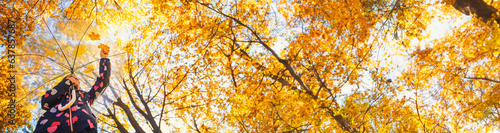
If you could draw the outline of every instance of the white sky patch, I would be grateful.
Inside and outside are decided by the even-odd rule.
[[[430,25],[428,25],[426,33],[430,35],[430,40],[437,39],[444,37],[449,33],[451,34],[452,32],[451,30],[455,27],[459,26],[470,20],[472,18],[469,16],[463,15],[457,20],[452,20],[448,19],[441,21],[440,22],[438,18],[435,18],[432,20]]]
[[[461,25],[466,22],[470,20],[472,18],[469,16],[465,16],[465,15],[456,20],[444,19],[441,21],[439,21],[439,18],[434,18],[428,26],[425,34],[429,34],[429,38],[427,39],[422,39],[424,40],[420,41],[417,39],[412,39],[410,44],[411,50],[416,50],[416,48],[419,48],[424,49],[426,44],[430,44],[430,46],[432,46],[435,40],[445,37],[448,34],[452,34],[453,30],[453,28]],[[401,76],[401,71],[402,73],[405,69],[410,67],[408,63],[409,63],[408,59],[411,57],[400,56],[398,56],[402,58],[389,58],[389,60],[395,62],[394,66],[395,65],[400,67],[396,69],[398,73],[391,73],[390,76],[392,78],[396,78],[397,76]],[[404,91],[402,95],[398,95],[398,98],[402,98],[403,96],[410,97],[415,96],[414,91]]]
[[[281,51],[282,50],[288,46],[290,44],[282,37],[277,37],[277,42],[274,43],[274,46],[271,47],[275,52],[279,54]]]

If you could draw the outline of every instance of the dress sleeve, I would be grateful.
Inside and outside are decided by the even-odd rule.
[[[111,69],[110,65],[110,60],[107,58],[102,58],[100,59],[99,68],[99,75],[96,80],[89,92],[90,104],[91,105],[92,105],[95,99],[102,93],[103,89],[109,85],[109,80]]]
[[[68,79],[64,79],[53,88],[50,90],[46,91],[45,95],[42,96],[42,101],[41,99],[42,105],[42,109],[47,110],[48,110],[57,104],[58,104],[62,96],[68,91],[71,84],[72,84],[70,80]]]

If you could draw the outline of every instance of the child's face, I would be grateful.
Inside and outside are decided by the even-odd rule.
[[[78,78],[76,76],[72,75],[68,75],[64,78],[66,79],[70,79],[77,88],[79,88],[79,84],[80,82]]]

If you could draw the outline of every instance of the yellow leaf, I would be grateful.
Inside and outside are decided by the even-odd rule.
[[[54,50],[48,49],[45,54],[47,55],[45,56],[48,56],[53,57],[56,53]]]
[[[88,65],[84,71],[83,72],[87,74],[88,74],[94,71],[95,67],[94,69],[94,65]]]
[[[496,56],[500,54],[500,51],[497,51],[492,53],[494,54],[492,55]]]
[[[75,48],[72,53],[78,57],[79,57],[85,53],[86,51],[86,47],[84,45],[80,45],[80,46],[73,47]],[[78,49],[78,53],[76,53],[77,51]]]

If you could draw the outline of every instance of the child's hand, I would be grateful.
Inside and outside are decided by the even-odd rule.
[[[109,51],[106,51],[103,49],[102,48],[100,54],[101,58],[107,58],[109,53]]]
[[[101,49],[101,54],[100,52],[101,58],[107,58],[108,56],[109,50],[109,46],[102,44],[101,44],[97,47]]]

